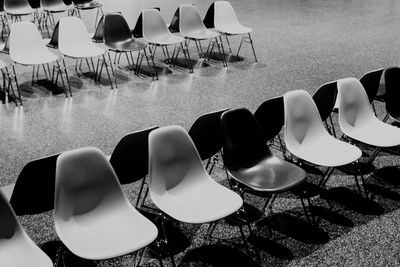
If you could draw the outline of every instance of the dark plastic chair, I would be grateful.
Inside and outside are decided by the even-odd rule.
[[[368,96],[370,103],[372,103],[376,96],[379,88],[380,82],[384,69],[382,68],[380,69],[374,70],[367,73],[363,75],[360,79],[360,81],[364,88]]]
[[[97,9],[96,14],[95,23],[95,27],[96,27],[99,16],[101,16],[100,17],[104,15],[102,8],[102,4],[99,3],[93,0],[74,0],[72,1],[75,7],[75,9],[79,17],[81,17],[80,12],[80,10],[84,10]]]
[[[55,180],[56,162],[59,154],[55,154],[47,157],[42,158],[32,161],[25,165],[18,177],[13,191],[11,197],[10,202],[17,216],[38,214],[52,210],[54,207],[54,192]]]
[[[159,127],[155,126],[126,135],[119,141],[110,158],[110,162],[121,184],[126,184],[135,182],[142,179],[139,193],[136,202],[136,207],[138,207],[145,182],[145,179],[148,173],[148,137],[151,131]]]
[[[390,117],[396,121],[400,123],[400,104],[399,106],[400,100],[400,67],[392,67],[385,70],[385,75],[384,73],[386,91],[384,97],[387,114],[384,120],[385,121]]]
[[[261,129],[256,120],[250,111],[246,109],[236,109],[224,112],[221,117],[224,136],[223,151],[223,156],[224,162],[228,175],[236,181],[248,192],[256,195],[260,195],[259,193],[267,193],[267,198],[263,209],[265,210],[269,205],[270,209],[278,193],[287,191],[302,183],[305,179],[306,175],[305,171],[301,168],[295,165],[280,159],[273,155],[264,141],[264,137]],[[305,208],[307,218],[308,215]]]
[[[109,13],[104,16],[104,22],[103,37],[105,45],[112,51],[115,52],[114,64],[118,56],[120,59],[121,53],[124,53],[129,64],[130,68],[135,70],[135,74],[139,74],[141,63],[145,56],[147,61],[148,66],[151,71],[152,77],[157,75],[154,64],[151,68],[150,63],[146,50],[147,44],[142,43],[135,40],[132,35],[128,24],[123,16],[119,13]],[[135,66],[133,57],[132,52],[134,52],[137,51],[138,55]]]
[[[207,160],[206,170],[211,173],[215,164],[217,160],[218,162],[218,157],[213,157],[221,151],[223,139],[222,135],[221,122],[221,114],[227,110],[227,109],[220,110],[208,113],[202,115],[196,120],[188,131],[189,135],[193,141],[200,156],[201,160]]]
[[[259,106],[255,112],[254,115],[261,129],[264,136],[264,140],[269,141],[273,141],[276,137],[278,140],[280,149],[286,158],[285,152],[287,152],[280,136],[280,132],[284,124],[284,105],[282,96],[272,98],[268,99]]]
[[[335,106],[337,94],[337,81],[333,81],[324,84],[318,88],[312,97],[316,105],[322,120],[324,123],[329,133],[336,137],[336,133],[331,115],[332,112]],[[329,118],[329,124],[327,123]]]

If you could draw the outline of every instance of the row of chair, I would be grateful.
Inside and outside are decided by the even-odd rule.
[[[18,179],[11,197],[10,202],[19,215],[37,213],[55,209],[55,221],[57,232],[64,243],[75,255],[90,259],[103,259],[125,254],[105,248],[91,246],[96,238],[107,240],[115,240],[115,235],[110,236],[107,231],[109,222],[136,225],[126,217],[118,219],[128,209],[136,215],[133,216],[147,226],[147,241],[129,249],[132,251],[144,247],[155,239],[156,233],[155,228],[136,212],[134,208],[126,204],[126,198],[122,197],[117,181],[123,184],[142,178],[142,183],[135,207],[140,207],[139,202],[147,169],[149,176],[149,191],[151,199],[158,208],[171,217],[183,222],[194,223],[214,222],[238,210],[242,204],[241,198],[220,186],[211,179],[201,164],[201,159],[210,159],[222,149],[225,168],[232,186],[241,193],[268,194],[263,210],[272,206],[277,194],[291,189],[302,183],[306,176],[305,171],[290,162],[284,161],[273,155],[266,145],[266,135],[270,141],[275,135],[266,131],[271,115],[266,113],[268,100],[257,109],[254,116],[246,109],[222,110],[203,115],[193,125],[188,133],[178,126],[170,126],[161,128],[153,127],[124,137],[118,144],[110,158],[110,163],[100,151],[93,148],[79,149],[41,159],[26,166]],[[275,110],[275,114],[284,113],[284,136],[286,147],[292,154],[302,160],[321,166],[328,167],[328,170],[319,185],[324,186],[334,167],[356,162],[362,156],[359,148],[330,136],[324,127],[316,105],[311,96],[306,91],[291,91],[281,97],[284,111]],[[339,108],[339,124],[343,132],[349,137],[368,143],[352,132],[360,131],[356,128],[372,125],[375,127],[362,132],[369,137],[375,134],[375,139],[380,139],[384,135],[383,141],[371,145],[400,145],[400,130],[377,120],[374,115],[364,88],[357,79],[348,78],[337,81]],[[48,170],[41,182],[30,180],[26,173]],[[91,230],[74,229],[71,218],[79,219],[80,224],[87,223]],[[92,216],[102,216],[104,223],[93,228],[90,223],[94,220]],[[37,197],[28,205],[29,191],[43,197]],[[119,211],[112,218],[107,217],[108,208]],[[97,203],[102,199],[109,199],[114,205]],[[355,181],[361,194],[363,194],[356,177]],[[132,162],[138,163],[135,168],[131,167]],[[127,244],[121,241],[120,245],[126,248]],[[130,233],[124,231],[112,234]],[[55,197],[54,208],[51,200]],[[94,201],[87,201],[89,196]],[[123,231],[126,226],[119,227]]]
[[[225,1],[217,1],[210,6],[204,21],[212,30],[206,28],[194,5],[180,5],[168,29],[160,13],[157,9],[144,10],[139,17],[136,28],[140,27],[140,32],[134,30],[134,35],[139,34],[146,43],[135,40],[127,23],[120,13],[110,13],[101,18],[93,38],[95,42],[104,42],[110,51],[115,51],[114,64],[120,61],[121,54],[125,54],[130,68],[135,70],[135,74],[139,74],[143,58],[145,57],[152,77],[158,79],[158,75],[155,66],[154,59],[157,48],[161,47],[166,63],[175,68],[179,52],[183,51],[186,67],[193,72],[188,46],[190,41],[194,41],[200,57],[209,59],[216,45],[224,66],[227,66],[224,51],[222,37],[224,35],[231,51],[228,36],[235,35],[242,35],[242,39],[237,52],[238,56],[243,42],[247,41],[251,43],[255,59],[257,61],[250,33],[253,30],[240,24],[230,3]],[[67,71],[67,67],[63,58],[57,58],[45,48],[37,30],[27,22],[20,22],[19,26],[13,26],[4,51],[9,52],[12,60],[16,63],[33,66],[32,81],[33,85],[35,74],[37,78],[41,65],[47,77],[51,79],[56,88],[59,76],[63,84],[66,96],[72,96]],[[62,18],[55,27],[49,46],[59,49],[64,56],[76,59],[75,70],[81,69],[82,62],[85,58],[89,70],[93,69],[95,81],[99,80],[103,67],[105,67],[111,87],[117,87],[117,82],[109,53],[90,42],[87,31],[82,22],[78,22],[78,19]],[[6,65],[2,63],[1,68],[3,72],[5,86],[3,90],[7,93],[12,93],[22,106],[22,101],[14,66],[9,70]],[[202,48],[201,40],[211,39],[205,53]],[[93,57],[97,57],[101,59],[94,68]],[[173,45],[174,49],[171,57],[167,47]],[[14,92],[12,81],[16,84],[18,96]],[[136,63],[131,52],[138,52]],[[27,49],[28,39],[32,48]],[[54,62],[52,72],[49,64]],[[68,88],[64,82],[63,75],[64,74]],[[149,53],[145,51],[148,47]],[[32,54],[32,49],[36,52]]]

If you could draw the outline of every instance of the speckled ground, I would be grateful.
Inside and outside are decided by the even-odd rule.
[[[395,0],[255,0],[249,1],[231,0],[241,22],[254,29],[253,37],[259,62],[253,63],[250,47],[242,48],[242,55],[251,58],[238,61],[233,58],[227,69],[221,68],[221,62],[207,66],[197,64],[193,74],[189,75],[187,70],[166,70],[165,65],[157,64],[165,69],[158,82],[152,82],[149,77],[138,77],[123,68],[117,68],[118,89],[111,90],[104,78],[99,85],[88,78],[78,78],[74,71],[73,61],[67,59],[68,69],[72,84],[73,98],[67,100],[63,94],[53,95],[43,86],[30,87],[31,68],[17,65],[18,78],[22,85],[23,107],[18,109],[11,103],[0,106],[0,187],[14,182],[23,166],[30,161],[40,157],[83,146],[96,146],[107,154],[111,153],[120,138],[130,132],[154,125],[180,125],[187,129],[200,114],[223,108],[247,107],[253,112],[265,99],[296,89],[304,89],[312,93],[323,83],[345,77],[359,77],[368,70],[397,65],[400,48],[399,22],[400,2]],[[237,228],[224,222],[217,227],[213,243],[226,244],[213,246],[208,250],[203,238],[207,227],[181,225],[183,233],[192,240],[191,245],[176,256],[176,261],[191,267],[199,256],[212,266],[248,266],[252,264],[264,266],[288,265],[293,266],[398,266],[400,262],[399,250],[400,246],[399,218],[400,214],[400,195],[396,192],[382,191],[374,197],[375,203],[359,201],[354,193],[342,189],[340,198],[344,199],[342,206],[333,202],[334,211],[328,212],[317,228],[293,219],[286,225],[297,233],[308,233],[312,238],[290,234],[269,220],[275,233],[271,242],[265,223],[259,222],[252,227],[263,239],[247,253],[242,245],[231,245],[241,240]],[[22,216],[21,220],[29,235],[39,244],[57,239],[52,224],[52,212],[35,216]],[[300,201],[290,194],[285,194],[278,198],[274,210],[274,215],[283,212],[293,214],[302,213]],[[329,188],[342,186],[355,190],[354,179],[337,171],[327,185]],[[387,153],[382,153],[375,162],[377,168],[399,164],[398,157]],[[129,257],[125,257],[120,261],[110,261],[98,262],[100,266],[127,266],[132,263]],[[245,201],[254,207],[262,208],[262,200],[249,196]],[[137,185],[127,185],[124,189],[131,199],[135,199]],[[217,167],[213,175],[219,182],[226,183],[222,169]],[[194,1],[203,15],[211,1]],[[312,201],[316,205],[328,208],[327,202],[317,197]],[[377,105],[379,116],[384,116],[383,105]],[[173,7],[167,6],[164,15],[173,13]],[[240,39],[232,38],[232,46],[236,48]],[[147,266],[156,266],[158,261],[150,260]],[[366,176],[367,182],[377,184],[372,177]],[[75,263],[74,266],[88,266],[87,262]],[[0,58],[9,61],[2,53]],[[164,8],[167,2],[160,1]],[[222,264],[220,257],[226,257]],[[181,2],[170,0],[174,4]]]

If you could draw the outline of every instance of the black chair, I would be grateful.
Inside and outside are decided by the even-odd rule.
[[[142,179],[139,193],[136,202],[136,207],[138,207],[143,189],[145,184],[145,178],[148,173],[148,137],[150,132],[159,127],[157,126],[135,132],[127,135],[122,138],[116,146],[110,158],[110,162],[114,169],[121,184],[127,184],[135,182]],[[144,201],[146,196],[145,196],[143,200]]]
[[[333,81],[324,84],[318,88],[312,97],[316,105],[322,120],[324,123],[327,129],[330,134],[336,137],[336,133],[333,122],[331,114],[334,109],[336,101],[337,93],[337,81]],[[329,123],[327,122],[329,118]]]
[[[151,68],[150,63],[146,50],[147,44],[142,43],[135,40],[132,35],[128,24],[124,18],[120,13],[109,13],[104,16],[104,22],[103,37],[105,45],[112,51],[116,53],[115,54],[114,63],[116,63],[118,55],[120,59],[121,53],[124,53],[129,64],[130,68],[135,70],[135,74],[139,74],[141,62],[145,56],[150,70],[153,79],[153,70],[155,77],[157,75],[154,64]],[[136,62],[136,67],[135,65],[132,52],[138,51],[138,56]]]
[[[221,150],[222,144],[221,114],[228,109],[223,109],[221,110],[215,111],[201,115],[192,125],[188,132],[195,145],[197,150],[199,153],[201,160],[207,160],[206,170],[211,174],[213,168],[218,160],[218,154]]]
[[[55,184],[56,162],[59,154],[53,155],[38,159],[30,162],[24,166],[16,181],[14,189],[11,196],[10,202],[17,216],[38,214],[52,210],[54,207],[54,190]]]
[[[375,70],[365,73],[360,79],[360,81],[364,88],[368,96],[368,98],[374,110],[375,114],[376,114],[375,106],[374,105],[373,101],[376,100],[383,101],[383,99],[379,97],[377,99],[377,94],[379,89],[381,77],[384,70],[383,68]]]
[[[99,16],[100,17],[104,15],[102,8],[102,4],[99,3],[93,0],[74,0],[72,1],[75,7],[75,9],[79,17],[81,17],[80,12],[80,10],[84,10],[97,9],[96,11],[95,26],[96,27]]]
[[[271,208],[277,194],[283,192],[290,190],[303,182],[306,176],[306,172],[301,168],[295,165],[280,159],[273,155],[264,141],[263,133],[255,118],[249,110],[245,109],[237,109],[224,112],[221,118],[224,137],[223,148],[223,156],[228,178],[232,178],[237,183],[233,185],[238,187],[241,193],[247,192],[257,196],[267,197],[263,209],[265,213],[267,207]],[[301,199],[306,216],[309,218],[303,199]]]
[[[400,67],[392,67],[386,69],[384,74],[385,84],[385,89],[386,89],[384,97],[387,115],[384,119],[386,122],[389,117],[400,123],[400,104],[399,106],[400,100]]]
[[[280,135],[280,132],[284,124],[284,107],[283,96],[279,96],[272,98],[268,99],[259,106],[255,112],[254,115],[261,129],[264,136],[264,140],[268,141],[272,141],[273,145],[276,137],[279,143],[279,148],[283,154],[286,159],[286,149]]]

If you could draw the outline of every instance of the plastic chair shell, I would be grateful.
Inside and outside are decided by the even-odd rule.
[[[241,207],[243,202],[240,196],[227,188],[217,183],[208,175],[203,166],[194,144],[187,133],[182,127],[176,126],[167,126],[152,131],[149,136],[149,189],[150,195],[154,203],[164,212],[177,220],[188,223],[205,223],[215,221],[225,217],[236,211]]]
[[[383,122],[376,118],[371,106],[367,95],[361,83],[355,78],[346,78],[338,81],[338,96],[340,105],[339,108],[339,124],[341,129],[344,134],[352,138],[370,145],[381,147],[386,147],[395,146],[400,144],[400,129],[397,128]]]
[[[157,228],[134,208],[124,194],[113,169],[106,157],[99,149],[88,147],[62,153],[57,160],[55,191],[54,217],[56,231],[61,240],[71,252],[80,257],[93,260],[107,259],[127,254],[142,248],[154,241],[157,236]]]
[[[179,25],[180,33],[187,38],[198,39],[198,40],[214,38],[218,36],[216,32],[208,30],[204,25],[198,12],[195,6],[187,4],[179,6]]]
[[[51,260],[29,237],[19,222],[18,219],[3,193],[0,190],[0,260],[0,266],[15,267],[23,267],[27,266],[36,267],[52,267],[53,265]]]
[[[31,65],[44,64],[56,61],[58,57],[54,54],[50,52],[47,48],[43,39],[39,31],[34,23],[26,21],[22,22],[18,22],[11,25],[10,41],[9,54],[12,60],[18,63],[26,65]]]
[[[236,14],[230,2],[226,1],[215,1],[214,4],[215,11],[214,16],[214,26],[217,31],[228,34],[235,35],[242,34],[246,34],[252,32],[252,29],[248,27],[242,25],[237,18]]]
[[[102,55],[106,51],[101,48],[95,45],[91,40],[88,33],[87,29],[82,20],[76,17],[64,17],[59,20],[59,33],[58,46],[61,53],[65,55],[70,57],[77,58],[94,57]]]
[[[164,45],[178,44],[184,41],[184,38],[170,33],[162,16],[159,10],[155,9],[147,9],[142,11],[142,32],[144,39],[148,42],[153,44]]]
[[[287,149],[294,155],[299,158],[317,165],[333,167],[345,165],[353,162],[360,158],[362,154],[361,150],[354,146],[339,140],[330,135],[326,130],[323,124],[317,108],[312,98],[309,93],[303,90],[296,90],[288,92],[284,96],[285,118],[285,125],[284,136]]]

